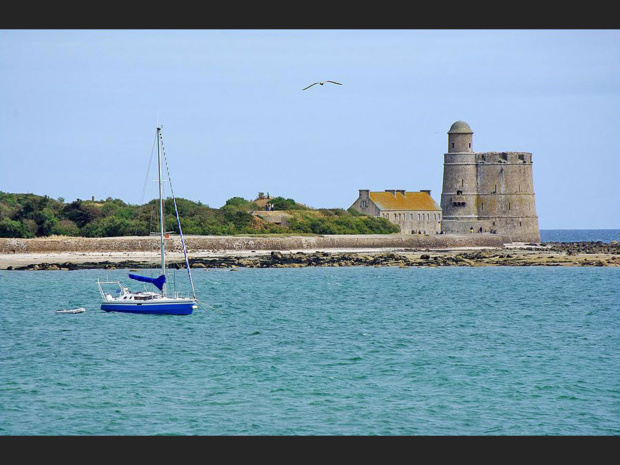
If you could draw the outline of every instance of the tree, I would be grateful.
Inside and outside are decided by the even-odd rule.
[[[21,238],[28,237],[27,231],[24,224],[20,221],[11,220],[10,218],[3,218],[0,222],[0,237],[11,238]]]
[[[280,196],[274,198],[270,200],[270,204],[273,206],[273,210],[292,210],[301,209],[297,204],[291,197],[286,199]]]

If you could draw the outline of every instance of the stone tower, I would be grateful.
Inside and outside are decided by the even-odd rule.
[[[443,184],[440,204],[443,211],[443,221],[442,228],[445,233],[462,234],[485,232],[495,233],[508,236],[515,242],[540,242],[540,235],[534,197],[532,168],[532,154],[527,152],[489,152],[479,153],[473,151],[473,131],[465,121],[456,121],[448,132],[448,152],[444,154]]]

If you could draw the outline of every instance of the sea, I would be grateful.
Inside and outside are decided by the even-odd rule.
[[[101,312],[97,279],[117,279],[130,286],[126,270],[0,271],[0,436],[619,436],[620,428],[620,267],[355,267],[196,269],[191,272],[201,307],[189,316],[139,315]],[[620,231],[572,233],[573,240],[616,241]],[[543,241],[556,241],[571,234],[543,231]],[[177,269],[173,279],[180,291],[187,273]],[[84,314],[58,314],[57,310],[85,307]]]
[[[541,242],[597,242],[610,243],[614,241],[620,242],[620,229],[594,229],[582,230],[560,229],[550,229],[546,230],[542,229],[540,230]]]

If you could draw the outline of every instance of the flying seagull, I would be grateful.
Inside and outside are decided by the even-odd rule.
[[[341,85],[343,84],[334,81],[328,80],[326,81],[324,81],[316,82],[310,85],[303,89],[301,90],[305,90],[317,84],[322,85],[320,86],[324,85],[325,82],[333,83],[334,84]]]

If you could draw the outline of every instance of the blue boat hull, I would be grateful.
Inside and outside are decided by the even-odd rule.
[[[193,309],[197,308],[196,302],[188,301],[186,302],[147,303],[135,303],[131,304],[121,303],[102,303],[101,310],[108,312],[121,312],[128,313],[151,314],[162,314],[185,315],[192,314]]]

